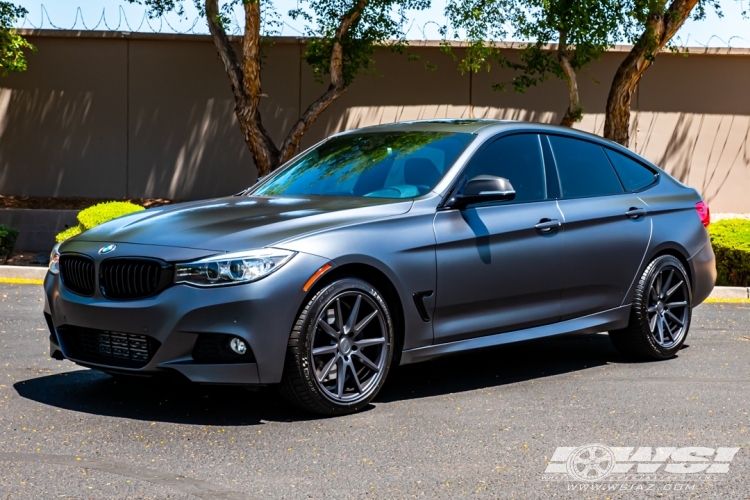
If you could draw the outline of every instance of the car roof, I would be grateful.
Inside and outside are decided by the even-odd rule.
[[[377,125],[365,127],[349,131],[348,133],[399,131],[428,131],[441,132],[470,133],[474,134],[485,127],[507,123],[514,123],[511,121],[484,119],[428,119],[424,120],[404,121]]]
[[[532,131],[540,133],[562,133],[616,145],[616,143],[590,133],[562,126],[514,120],[478,119],[460,119],[432,119],[396,122],[365,127],[344,132],[344,134],[371,133],[394,131],[424,131],[445,132],[477,134],[481,131],[489,134],[505,131],[515,130]]]

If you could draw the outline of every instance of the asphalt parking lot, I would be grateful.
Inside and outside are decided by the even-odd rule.
[[[654,363],[628,363],[612,348],[606,335],[576,336],[536,342],[396,369],[372,407],[360,414],[338,418],[314,418],[289,409],[270,388],[258,391],[145,380],[126,382],[65,362],[49,360],[46,328],[41,313],[42,287],[29,285],[0,285],[0,498],[108,498],[200,499],[229,498],[453,498],[472,495],[484,498],[750,498],[749,402],[750,370],[750,304],[705,304],[696,310],[686,346],[675,359]],[[637,490],[633,481],[616,491],[571,490],[569,481],[550,481],[543,475],[557,447],[577,447],[593,442],[615,447],[739,447],[727,473],[701,480],[658,482]]]

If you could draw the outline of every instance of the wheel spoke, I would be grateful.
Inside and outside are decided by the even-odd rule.
[[[339,340],[339,333],[331,327],[328,323],[321,319],[319,319],[318,322],[318,326],[327,334],[337,341]]]
[[[340,363],[338,363],[337,384],[337,394],[340,399],[343,396],[346,371],[346,364],[342,357],[340,359]]]
[[[661,316],[657,316],[658,318],[657,324],[658,328],[659,340],[660,344],[664,344],[664,328],[663,324],[664,320]]]
[[[650,319],[649,323],[650,331],[654,333],[655,333],[656,329],[656,323],[658,319],[658,314],[655,313],[653,317]]]
[[[364,328],[376,317],[380,314],[378,310],[374,311],[367,316],[359,323],[353,328],[354,338],[361,333]]]
[[[379,369],[378,366],[371,361],[371,360],[361,353],[361,352],[358,351],[353,353],[353,355],[358,357],[364,365],[376,372],[380,370]]]
[[[331,370],[335,365],[339,358],[338,352],[323,368],[320,373],[318,377],[318,381],[321,382],[328,376]]]
[[[655,305],[653,306],[648,307],[647,312],[649,313],[653,313],[657,311],[657,306]]]
[[[355,345],[360,349],[368,347],[375,345],[384,344],[385,342],[385,338],[380,338],[364,339],[360,341],[355,342]]]
[[[329,345],[331,346],[318,347],[313,349],[312,352],[313,356],[336,353],[338,349],[338,345]]]
[[[681,327],[684,327],[684,325],[683,321],[678,318],[670,311],[668,309],[665,314],[672,318],[671,319]]]
[[[343,331],[347,334],[351,332],[355,324],[358,315],[362,297],[359,294],[356,299],[346,323]]]
[[[657,275],[657,279],[655,284],[656,288],[657,295],[661,298],[662,286],[662,274],[660,273]]]
[[[673,342],[674,340],[674,334],[668,322],[665,316],[663,319],[664,328],[665,327],[667,331],[667,332],[672,340]]]
[[[338,329],[339,332],[343,333],[344,330],[343,317],[342,313],[341,308],[340,298],[337,298],[336,301],[336,321]]]
[[[350,365],[349,365],[352,376],[356,386],[359,393],[362,393],[363,391],[361,383],[354,367],[349,360]]]
[[[666,292],[665,296],[665,300],[669,298],[678,288],[680,288],[683,283],[682,279],[680,281]]]
[[[669,275],[668,276],[666,282],[663,283],[662,290],[669,289],[674,272],[674,269],[670,269]]]
[[[664,306],[667,308],[682,307],[687,306],[687,302],[686,301],[682,301],[680,302],[666,303]]]

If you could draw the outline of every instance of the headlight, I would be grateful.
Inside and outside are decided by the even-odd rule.
[[[57,243],[53,248],[50,255],[49,272],[52,274],[59,274],[59,259],[60,255],[59,250],[61,243]]]
[[[296,252],[270,248],[219,255],[192,262],[175,264],[175,283],[183,283],[205,287],[244,283],[256,281],[274,272],[294,256]]]

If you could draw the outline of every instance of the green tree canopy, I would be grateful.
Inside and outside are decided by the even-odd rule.
[[[26,15],[28,11],[24,8],[5,1],[0,1],[0,75],[6,76],[10,73],[17,73],[27,70],[27,61],[25,56],[24,49],[35,51],[35,47],[15,31],[14,26],[17,19]]]
[[[569,106],[560,124],[570,126],[581,119],[583,111],[578,94],[577,73],[595,60],[623,34],[628,18],[623,0],[454,0],[445,7],[450,25],[443,30],[445,34],[452,33],[454,37],[466,37],[467,49],[459,64],[461,71],[477,72],[490,69],[493,62],[499,66],[515,70],[515,75],[509,82],[499,82],[494,85],[495,90],[504,90],[509,83],[517,93],[555,76],[567,83],[569,90]],[[530,41],[522,45],[517,59],[508,58],[504,44],[497,42],[509,36]],[[558,44],[554,50],[550,50],[550,44]]]

